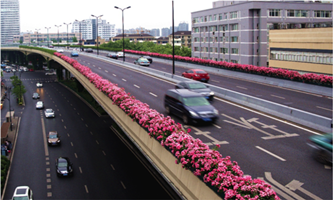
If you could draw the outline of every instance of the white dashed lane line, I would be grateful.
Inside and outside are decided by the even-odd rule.
[[[118,76],[116,74],[112,74],[114,76]]]
[[[135,87],[140,88],[140,86],[134,84]]]
[[[219,83],[221,82],[214,80],[210,80],[217,83]]]
[[[238,88],[242,89],[247,90],[247,88],[239,86],[235,86]]]
[[[89,193],[87,185],[84,185],[86,192],[87,193]]]
[[[109,71],[105,70],[106,73],[109,73],[107,72]]]
[[[125,79],[121,79],[126,82],[128,80]]]
[[[157,95],[151,92],[149,92],[149,94],[155,97],[157,97]]]
[[[282,99],[286,99],[283,97],[274,95],[272,95],[270,96],[274,97]]]

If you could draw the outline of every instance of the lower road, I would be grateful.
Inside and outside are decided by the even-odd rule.
[[[261,178],[274,186],[279,196],[289,199],[308,199],[314,197],[321,199],[330,199],[332,195],[332,173],[331,166],[324,165],[316,162],[311,156],[311,150],[306,143],[307,139],[312,135],[321,133],[264,114],[259,111],[252,110],[232,103],[216,97],[211,104],[220,112],[220,118],[213,124],[184,126],[192,130],[190,133],[193,137],[198,138],[212,147],[217,144],[221,144],[220,153],[224,156],[231,156],[231,159],[237,161],[245,173],[255,178]],[[163,103],[165,92],[169,89],[174,88],[174,84],[151,76],[146,75],[138,71],[133,71],[126,69],[120,65],[90,57],[81,55],[77,58],[74,58],[84,65],[90,67],[92,71],[117,84],[131,94],[141,101],[148,104],[152,108],[166,115]],[[172,115],[176,122],[182,123],[181,119]],[[154,62],[150,67],[154,67]]]
[[[141,162],[123,143],[111,129],[112,121],[109,117],[99,117],[79,98],[58,82],[54,82],[55,76],[45,76],[45,72],[27,72],[22,74],[21,78],[27,90],[25,96],[25,107],[14,106],[17,117],[21,117],[21,122],[19,130],[4,199],[10,199],[16,187],[22,185],[27,185],[31,187],[35,199],[172,199],[175,195],[156,174],[152,175],[150,171]],[[73,164],[74,172],[73,177],[56,177],[55,159],[61,156],[69,157]],[[56,118],[45,118],[43,110],[36,110],[35,105],[37,100],[32,99],[32,92],[39,92],[40,100],[44,102],[45,108],[55,109]],[[47,146],[45,138],[47,133],[55,130],[61,135],[61,146]],[[43,81],[43,88],[36,88],[36,81]],[[12,74],[3,75],[9,86],[9,78]],[[4,110],[9,106],[5,101]]]

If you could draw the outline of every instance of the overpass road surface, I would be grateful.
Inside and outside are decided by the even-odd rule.
[[[35,199],[172,199],[175,195],[167,186],[154,176],[150,172],[132,152],[121,141],[110,128],[113,123],[109,116],[105,117],[99,117],[79,98],[58,82],[54,82],[56,76],[45,76],[45,72],[27,72],[22,74],[21,78],[27,91],[24,96],[25,100],[25,106],[19,106],[12,104],[17,116],[21,117],[21,121],[10,171],[10,174],[3,199],[11,199],[16,187],[22,185],[27,185],[32,188]],[[57,178],[55,166],[55,159],[61,156],[69,157],[73,163],[74,173],[72,177]],[[43,110],[36,110],[35,105],[37,100],[32,99],[32,92],[39,92],[40,100],[44,102],[46,108],[55,109],[56,118],[45,118]],[[46,146],[46,134],[50,131],[57,131],[61,137],[61,146]],[[13,75],[4,73],[5,84],[10,85],[9,77]],[[36,81],[44,82],[42,88],[36,88]],[[8,108],[9,103],[5,102],[4,109]]]
[[[321,133],[273,117],[229,102],[222,99],[216,98],[212,103],[219,111],[220,117],[214,125],[185,126],[192,129],[190,133],[193,137],[198,138],[212,147],[217,144],[221,144],[220,153],[225,156],[231,156],[231,159],[238,162],[245,174],[251,175],[254,178],[261,178],[274,186],[278,194],[283,198],[306,199],[312,198],[325,199],[331,198],[332,194],[332,173],[331,166],[327,166],[316,162],[311,156],[311,149],[307,146],[306,142],[309,136]],[[163,100],[165,93],[168,89],[174,88],[174,84],[161,79],[144,74],[139,71],[132,71],[124,68],[120,65],[90,57],[85,56],[81,54],[78,58],[74,58],[84,65],[90,67],[92,71],[117,84],[131,94],[141,101],[148,104],[152,108],[166,115],[163,105]],[[172,116],[176,122],[182,123],[179,118]],[[153,63],[150,67],[154,67]]]

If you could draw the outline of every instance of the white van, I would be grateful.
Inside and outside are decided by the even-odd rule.
[[[124,57],[123,52],[117,52],[118,58],[120,57]]]

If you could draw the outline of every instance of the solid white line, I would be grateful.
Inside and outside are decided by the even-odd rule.
[[[155,97],[157,97],[157,95],[153,93],[150,92],[148,93]]]
[[[268,154],[269,154],[274,157],[282,161],[286,161],[286,160],[268,151],[258,146],[255,147],[267,153]]]
[[[280,99],[284,99],[286,98],[274,95],[270,95],[273,97],[280,98]]]
[[[326,108],[318,106],[316,106],[317,108],[330,111],[333,112],[333,110]]]
[[[242,89],[247,90],[247,88],[239,86],[235,86],[238,88]]]
[[[45,119],[41,118],[42,127],[43,135],[44,146],[45,156],[49,156],[48,145],[47,146],[46,132],[45,127],[44,120]]]
[[[140,86],[134,84],[135,87],[140,88]]]
[[[263,113],[258,112],[254,110],[250,109],[240,105],[238,105],[234,103],[223,100],[219,98],[214,98],[217,99],[219,101],[235,106],[243,109],[254,113],[260,115],[274,120],[280,122],[297,128],[314,134],[317,135],[322,135],[322,134],[305,128],[288,122],[283,120],[281,120],[277,118],[267,115]]]

